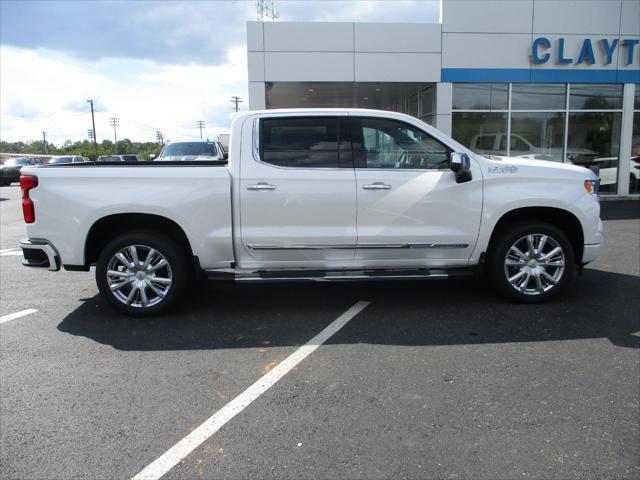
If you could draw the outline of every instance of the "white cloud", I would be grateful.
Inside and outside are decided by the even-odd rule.
[[[157,129],[165,132],[165,138],[173,139],[195,137],[199,134],[195,127],[195,120],[206,120],[205,136],[213,137],[228,128],[232,94],[247,97],[246,46],[238,45],[228,49],[225,63],[210,66],[158,64],[148,61],[110,59],[107,65],[73,61],[52,52],[27,50],[5,47],[0,47],[0,111],[1,115],[0,138],[6,141],[40,139],[42,130],[48,131],[48,139],[59,145],[66,139],[78,140],[85,138],[91,123],[88,104],[84,114],[77,109],[89,98],[98,99],[104,111],[96,113],[96,129],[99,140],[113,137],[113,131],[109,127],[109,117],[116,116],[120,118],[119,138],[127,137],[133,140],[153,140]]]

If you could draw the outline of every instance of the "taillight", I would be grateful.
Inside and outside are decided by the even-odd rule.
[[[20,183],[22,191],[22,206],[24,219],[26,223],[31,223],[35,222],[35,210],[33,202],[30,198],[29,195],[30,190],[38,186],[38,177],[31,175],[22,175],[20,178]]]

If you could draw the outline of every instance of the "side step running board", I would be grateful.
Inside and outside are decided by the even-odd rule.
[[[235,274],[221,273],[213,271],[207,272],[209,279],[232,280],[239,282],[325,282],[348,281],[370,281],[375,280],[379,281],[402,280],[428,280],[445,279],[462,276],[469,276],[473,274],[472,269],[453,269],[449,270],[435,269],[406,269],[378,270],[351,270],[323,271],[303,270],[281,271],[259,271],[247,273],[239,273]]]

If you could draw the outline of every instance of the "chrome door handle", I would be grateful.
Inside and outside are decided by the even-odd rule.
[[[375,182],[372,184],[366,184],[362,185],[362,188],[366,190],[388,190],[392,188],[392,186],[388,184],[381,182]]]
[[[277,187],[274,185],[269,184],[265,182],[259,182],[259,183],[252,185],[247,186],[247,190],[255,191],[270,190],[275,190]]]

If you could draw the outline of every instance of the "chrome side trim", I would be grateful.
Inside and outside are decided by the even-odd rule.
[[[353,244],[340,244],[332,245],[328,244],[324,245],[285,245],[281,246],[279,245],[257,244],[247,244],[248,247],[253,250],[322,250],[345,249],[355,249],[357,245]]]
[[[439,248],[462,249],[469,247],[469,243],[420,243],[388,244],[363,243],[365,244],[337,244],[333,245],[329,244],[315,245],[280,245],[258,244],[248,244],[247,246],[253,250],[323,250],[346,249],[404,249],[427,248]]]
[[[469,243],[416,243],[394,244],[387,244],[365,243],[363,244],[358,244],[356,248],[361,249],[403,249],[426,248],[442,248],[463,249],[468,247]]]

